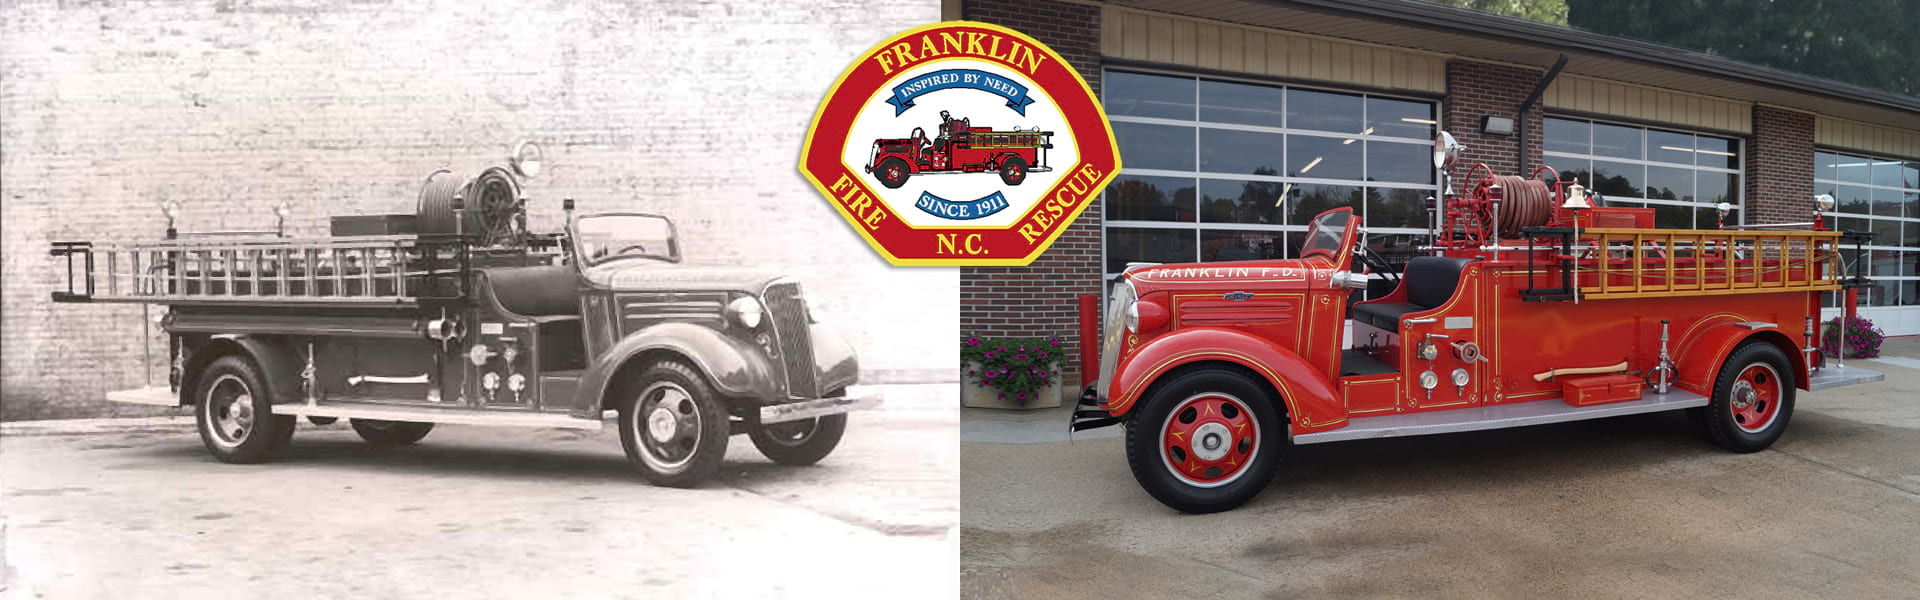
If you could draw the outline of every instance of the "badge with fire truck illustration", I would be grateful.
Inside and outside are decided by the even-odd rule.
[[[799,169],[875,249],[895,265],[1027,265],[1046,249],[1118,172],[1121,160],[1102,109],[1074,67],[1044,45],[1018,32],[985,23],[955,21],[921,27],[896,35],[866,52],[842,75],[820,106],[804,146]]]

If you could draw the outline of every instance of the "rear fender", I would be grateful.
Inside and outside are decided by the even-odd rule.
[[[752,398],[763,402],[780,398],[773,367],[758,348],[712,328],[688,323],[660,323],[637,331],[622,339],[590,365],[575,393],[571,415],[598,420],[607,406],[607,393],[622,375],[642,369],[651,361],[666,358],[684,360],[701,372],[721,395],[732,398]]]
[[[179,392],[180,404],[184,406],[198,403],[194,393],[202,373],[214,360],[227,355],[238,355],[248,358],[258,368],[270,392],[270,401],[274,403],[295,403],[305,401],[301,391],[301,372],[303,363],[298,354],[288,343],[255,336],[237,335],[216,335],[192,354],[183,366],[183,378]]]
[[[1161,376],[1183,365],[1212,361],[1237,364],[1261,375],[1279,394],[1296,434],[1336,429],[1348,421],[1344,406],[1315,369],[1293,352],[1262,338],[1228,329],[1201,327],[1184,329],[1148,341],[1118,363],[1108,402],[1109,412],[1116,416],[1123,415],[1134,407],[1141,394]]]
[[[1808,367],[1805,357],[1788,333],[1772,325],[1753,327],[1739,323],[1734,317],[1712,317],[1713,321],[1699,326],[1699,332],[1683,335],[1678,346],[1675,387],[1711,397],[1717,375],[1727,358],[1740,344],[1752,339],[1774,344],[1787,355],[1795,375],[1796,387],[1803,390],[1808,389]]]

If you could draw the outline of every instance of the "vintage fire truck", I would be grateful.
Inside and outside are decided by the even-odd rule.
[[[329,238],[285,237],[285,204],[279,231],[185,234],[175,228],[178,205],[169,205],[166,240],[134,243],[56,242],[51,253],[66,260],[67,284],[52,300],[71,303],[138,303],[161,306],[170,367],[167,386],[112,392],[115,401],[192,407],[202,442],[214,458],[233,463],[263,462],[290,441],[298,416],[323,425],[344,417],[361,437],[376,445],[412,444],[439,423],[597,430],[614,418],[627,455],[643,477],[661,485],[692,486],[716,472],[733,434],[743,433],[774,462],[803,466],[824,459],[841,440],[849,411],[877,405],[879,396],[851,392],[858,376],[856,357],[844,341],[814,320],[799,284],[778,274],[746,268],[686,266],[673,221],[650,213],[574,214],[572,199],[564,200],[565,230],[541,235],[526,231],[522,180],[536,176],[543,165],[537,145],[521,144],[505,166],[487,168],[470,177],[437,170],[424,184],[415,214],[332,217]]]
[[[1052,171],[1046,163],[1046,150],[1051,149],[1051,132],[1035,130],[994,131],[991,127],[972,127],[968,118],[953,119],[947,111],[942,111],[938,136],[928,140],[923,129],[916,126],[908,138],[880,139],[874,142],[869,162],[864,168],[886,187],[897,190],[913,174],[971,173],[996,172],[1007,186],[1021,185],[1028,173]]]
[[[1177,510],[1198,513],[1232,509],[1259,493],[1290,445],[1503,428],[1683,409],[1705,437],[1734,452],[1758,452],[1778,439],[1791,420],[1796,392],[1881,379],[1881,374],[1842,365],[1823,366],[1815,337],[1821,294],[1860,283],[1846,276],[1842,260],[1864,241],[1859,235],[1825,230],[1818,215],[1832,201],[1817,198],[1810,223],[1701,230],[1654,229],[1651,209],[1600,206],[1578,185],[1543,167],[1531,177],[1498,176],[1481,164],[1470,170],[1463,195],[1438,203],[1433,254],[1412,258],[1384,297],[1350,304],[1350,295],[1376,277],[1395,279],[1395,270],[1359,242],[1359,220],[1349,207],[1330,210],[1314,218],[1297,259],[1198,264],[1131,265],[1110,289],[1096,375],[1073,418],[1072,430],[1124,424],[1127,459],[1137,481],[1152,497]],[[1447,168],[1460,147],[1443,133],[1435,149],[1435,167]]]

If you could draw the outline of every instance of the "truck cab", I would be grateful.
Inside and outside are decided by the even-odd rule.
[[[206,449],[224,462],[264,462],[291,440],[298,416],[322,424],[345,418],[369,442],[380,445],[415,444],[439,423],[597,430],[614,420],[629,458],[643,477],[662,485],[694,486],[716,471],[733,434],[746,434],[761,452],[777,463],[799,465],[821,461],[839,443],[851,411],[878,405],[879,395],[857,391],[858,362],[850,346],[813,316],[799,283],[767,269],[686,265],[675,224],[665,216],[626,212],[574,215],[573,199],[564,200],[565,226],[552,234],[525,231],[523,182],[538,172],[524,145],[506,167],[491,167],[470,178],[436,173],[422,189],[416,214],[336,216],[330,237],[296,238],[281,232],[182,233],[169,222],[167,240],[124,244],[57,242],[53,254],[82,266],[53,300],[66,303],[126,302],[159,305],[171,363],[167,385],[109,393],[110,400],[193,408]]]

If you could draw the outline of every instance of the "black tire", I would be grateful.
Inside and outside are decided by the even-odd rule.
[[[1274,468],[1288,444],[1278,398],[1271,397],[1264,386],[1241,371],[1220,367],[1209,367],[1182,372],[1154,384],[1126,420],[1126,445],[1129,466],[1140,485],[1155,499],[1172,508],[1187,513],[1212,513],[1236,508],[1258,494],[1271,479]],[[1229,429],[1223,457],[1245,462],[1217,482],[1197,482],[1175,472],[1175,464],[1204,465],[1201,455],[1175,451],[1166,432],[1177,422],[1196,423],[1217,414],[1226,419],[1226,409],[1194,420],[1187,420],[1188,409],[1202,408],[1215,397],[1233,400],[1235,420],[1243,409],[1253,425],[1254,436],[1243,444],[1230,441],[1243,438]],[[1205,424],[1193,434],[1179,439],[1198,438],[1206,433]],[[1208,477],[1217,470],[1209,466],[1198,475]]]
[[[1717,376],[1712,398],[1705,411],[1706,431],[1715,442],[1733,452],[1750,453],[1766,449],[1781,436],[1789,424],[1794,406],[1796,378],[1788,356],[1773,344],[1758,340],[1751,340],[1740,345],[1728,357]]]
[[[833,451],[844,434],[848,416],[844,414],[835,414],[812,419],[764,425],[750,429],[748,435],[757,449],[766,457],[778,464],[794,466],[812,465],[823,459]]]
[[[375,420],[355,418],[349,421],[350,426],[363,440],[376,447],[395,447],[415,444],[425,437],[434,427],[434,423]]]
[[[692,487],[710,478],[718,469],[724,458],[730,434],[730,415],[720,399],[697,370],[681,362],[666,359],[646,367],[627,388],[629,396],[619,400],[620,436],[627,456],[644,477],[655,484],[672,487]]]
[[[1025,179],[1028,172],[1028,165],[1024,160],[1018,157],[1010,157],[1000,163],[997,169],[1002,180],[1008,186],[1019,186]]]
[[[896,157],[884,159],[877,164],[873,173],[877,180],[884,186],[890,189],[897,189],[904,185],[911,174],[909,166],[905,161]]]
[[[250,360],[237,354],[217,358],[200,373],[194,394],[196,426],[205,447],[217,459],[225,463],[249,464],[270,461],[274,451],[286,444],[295,425],[294,416],[272,414],[272,400],[264,379]]]

